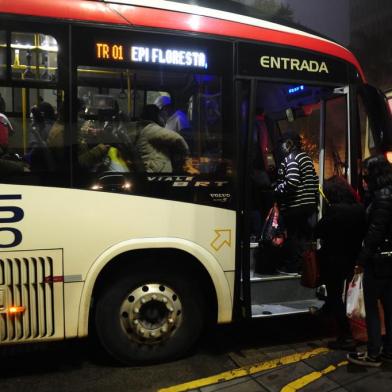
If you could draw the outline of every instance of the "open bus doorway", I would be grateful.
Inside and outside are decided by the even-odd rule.
[[[290,130],[300,135],[302,148],[312,160],[321,186],[325,180],[333,176],[343,176],[350,181],[350,157],[348,153],[349,134],[348,107],[348,89],[332,86],[317,86],[298,84],[255,82],[249,90],[249,107],[246,111],[247,104],[242,103],[242,116],[248,114],[248,176],[247,227],[245,231],[249,234],[250,251],[248,255],[249,265],[251,317],[266,317],[275,315],[308,312],[310,308],[318,308],[324,303],[317,298],[316,289],[309,289],[300,285],[301,269],[295,274],[283,274],[279,269],[288,256],[285,247],[267,249],[260,244],[261,231],[265,220],[276,199],[273,191],[279,167],[284,157],[281,152],[279,144],[282,134]],[[319,217],[322,212],[322,202],[318,202]]]

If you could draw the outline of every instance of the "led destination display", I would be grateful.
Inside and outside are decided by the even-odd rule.
[[[101,43],[95,43],[96,47],[96,58],[100,60],[121,61],[128,61],[131,63],[144,63],[168,65],[172,65],[184,67],[201,68],[208,69],[207,57],[205,52],[185,49],[183,48],[163,48],[144,46],[134,46],[126,47],[121,44]]]

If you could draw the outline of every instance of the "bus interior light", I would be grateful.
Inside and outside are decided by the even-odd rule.
[[[11,315],[24,313],[26,309],[26,307],[24,306],[11,306],[7,309],[7,313]]]
[[[288,90],[288,94],[293,94],[301,92],[305,90],[305,86],[303,85],[299,85],[301,86],[296,86],[289,89]]]

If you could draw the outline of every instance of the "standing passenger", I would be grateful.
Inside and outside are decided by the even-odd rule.
[[[392,257],[381,258],[380,250],[392,252],[392,167],[383,155],[371,157],[364,161],[364,168],[363,177],[371,196],[371,203],[367,210],[367,229],[354,273],[364,273],[363,283],[366,317],[366,322],[368,337],[367,352],[363,353],[356,352],[348,354],[348,360],[353,363],[362,366],[377,367],[381,365],[383,361],[392,362]],[[386,335],[383,343],[381,335],[381,327],[378,303],[380,299],[384,310]]]
[[[170,97],[169,96],[161,95],[153,103],[158,107],[160,116],[164,123],[165,128],[169,129],[181,134],[184,138],[184,133],[187,135],[190,129],[190,124],[186,115],[183,111],[179,110],[175,110]]]
[[[171,156],[174,171],[184,169],[188,174],[195,175],[199,174],[199,170],[194,167],[190,155],[193,150],[193,137],[190,124],[186,115],[182,110],[175,110],[170,97],[165,95],[161,95],[154,101],[154,105],[159,109],[159,116],[162,121],[165,128],[176,132],[182,136],[186,142],[190,151],[187,159],[183,163],[183,157],[174,155]]]
[[[319,254],[321,269],[321,281],[326,285],[327,293],[326,303],[322,308],[336,320],[338,331],[337,340],[329,342],[328,346],[333,349],[353,350],[355,346],[342,297],[345,280],[349,281],[352,277],[355,264],[361,245],[365,227],[365,210],[353,188],[348,184],[344,178],[336,176],[326,180],[324,190],[328,203],[325,207],[323,216],[316,226],[315,237],[322,239],[322,245]]]
[[[278,171],[278,175],[277,184],[274,189],[287,229],[287,258],[285,263],[279,270],[279,272],[291,275],[300,272],[303,254],[308,244],[312,239],[312,233],[311,220],[316,217],[317,210],[318,178],[311,159],[308,154],[301,149],[301,139],[298,134],[291,130],[282,135],[281,142],[281,147],[284,158]]]
[[[181,155],[183,164],[189,154],[189,148],[186,142],[182,136],[176,132],[159,126],[159,110],[156,105],[146,105],[141,115],[141,120],[138,125],[139,130],[135,137],[136,150],[144,164],[145,171],[155,173],[161,172],[168,173],[173,173],[173,167],[171,159],[173,155],[180,157]]]

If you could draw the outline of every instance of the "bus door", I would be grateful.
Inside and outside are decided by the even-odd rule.
[[[369,85],[362,85],[355,88],[354,92],[356,113],[355,120],[357,124],[356,128],[360,131],[360,138],[361,142],[360,147],[361,154],[359,158],[363,160],[371,155],[384,153],[389,161],[392,162],[392,92],[388,92],[384,95],[381,91]]]
[[[245,191],[243,225],[244,244],[250,244],[243,247],[242,283],[243,295],[249,314],[253,317],[268,317],[287,314],[304,313],[323,305],[322,296],[323,290],[306,288],[301,285],[301,266],[295,271],[287,271],[284,267],[290,255],[286,245],[278,246],[265,245],[260,241],[265,221],[276,199],[273,190],[277,179],[279,166],[284,158],[279,145],[281,135],[291,129],[300,135],[302,148],[312,160],[321,186],[326,179],[335,176],[341,176],[351,182],[354,158],[351,154],[353,141],[348,130],[350,129],[350,96],[348,87],[311,85],[307,84],[248,80],[239,82],[238,118],[244,146],[243,151],[244,189]],[[318,210],[320,219],[322,213],[322,201],[320,201]]]

